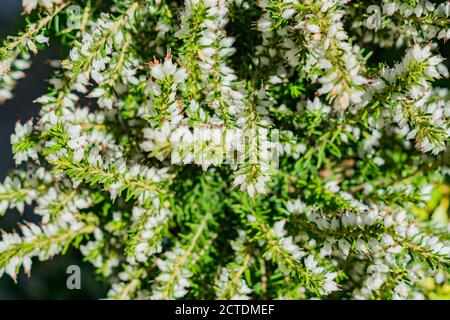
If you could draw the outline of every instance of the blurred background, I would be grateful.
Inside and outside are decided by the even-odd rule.
[[[70,250],[65,256],[58,256],[47,262],[35,262],[32,269],[32,276],[29,278],[21,273],[17,285],[7,276],[0,277],[0,299],[97,299],[105,296],[106,290],[95,278],[94,270],[90,265],[82,261],[82,257],[76,250]],[[50,75],[51,69],[47,63],[49,59],[59,58],[60,50],[57,44],[53,43],[47,50],[34,57],[31,69],[27,71],[27,77],[21,81],[14,92],[15,98],[0,106],[0,182],[4,179],[8,171],[14,168],[14,163],[11,150],[10,136],[14,131],[15,124],[18,120],[24,122],[38,115],[38,105],[31,102],[46,92],[47,85],[45,81]],[[21,16],[21,0],[0,0],[0,44],[6,35],[15,34],[22,29],[24,20]],[[81,269],[81,290],[69,290],[66,286],[67,275],[66,270],[69,265],[78,265]],[[21,217],[15,212],[10,212],[0,219],[0,229],[10,231]],[[32,221],[34,217],[27,211],[24,218]]]
[[[74,250],[69,250],[65,256],[58,256],[47,262],[40,262],[34,261],[31,278],[26,277],[22,272],[16,285],[7,275],[0,278],[0,299],[96,299],[105,297],[106,289],[95,277],[94,269],[88,264],[83,262],[81,254]],[[38,115],[38,105],[32,101],[46,92],[46,80],[50,75],[51,69],[47,63],[49,59],[55,59],[63,56],[60,48],[57,43],[52,43],[49,48],[33,58],[33,65],[27,73],[27,77],[21,81],[15,91],[15,98],[0,107],[0,182],[4,179],[8,171],[14,168],[14,163],[11,151],[10,136],[13,132],[16,121],[24,122]],[[450,185],[442,184],[435,189],[429,204],[424,208],[417,208],[415,212],[419,219],[431,219],[436,223],[444,227],[448,224],[448,217],[450,210]],[[21,16],[21,0],[0,0],[0,44],[8,34],[15,34],[22,29],[24,20]],[[431,279],[425,279],[423,284],[430,293],[429,298],[436,299],[450,299],[450,285],[446,284],[437,287]],[[69,290],[66,286],[67,275],[66,270],[69,265],[78,265],[81,269],[81,290]],[[21,218],[17,212],[10,212],[4,217],[0,219],[0,229],[10,232]],[[380,50],[374,53],[376,57],[389,63],[400,60],[402,53],[390,50]],[[448,60],[450,56],[450,41],[446,44],[442,44],[442,53]],[[36,218],[28,210],[25,214],[25,219],[32,221]],[[449,87],[450,81],[441,81],[438,85]],[[450,65],[447,59],[446,65]]]

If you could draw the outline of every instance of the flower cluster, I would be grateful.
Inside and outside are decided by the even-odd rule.
[[[4,272],[16,280],[16,275],[21,266],[23,267],[26,273],[30,274],[32,262],[32,258],[37,257],[41,260],[45,260],[63,251],[65,247],[74,241],[78,241],[86,234],[92,233],[96,227],[92,224],[85,224],[79,220],[69,224],[62,223],[48,224],[41,226],[32,223],[28,223],[21,225],[21,236],[17,233],[3,233],[0,248],[2,252],[0,263],[1,268],[0,275]]]
[[[54,40],[67,47],[67,56],[49,64],[55,69],[49,80],[49,91],[34,101],[41,106],[37,118],[18,123],[10,139],[17,167],[0,185],[0,215],[30,207],[35,216],[12,231],[0,234],[0,276],[5,274],[16,280],[22,269],[30,275],[32,263],[64,252],[73,245],[109,288],[107,297],[114,299],[404,299],[431,298],[445,287],[450,269],[448,210],[450,99],[445,42],[449,37],[449,3],[423,0],[352,1],[348,0],[195,0],[101,1],[79,0],[30,0],[22,2],[28,15],[25,31],[5,39],[0,49],[0,104],[14,97],[14,88],[31,64],[36,53]],[[67,26],[71,4],[81,7],[78,26]]]
[[[345,13],[338,8],[348,1],[309,1],[302,7],[299,1],[262,1],[258,4],[268,12],[258,21],[259,28],[267,38],[266,42],[268,55],[261,61],[267,65],[271,64],[271,56],[276,56],[275,49],[270,46],[281,45],[282,50],[281,55],[288,64],[295,67],[301,62],[306,75],[314,82],[319,83],[322,87],[316,92],[320,95],[325,95],[329,101],[333,102],[335,109],[342,112],[352,105],[360,103],[363,92],[362,86],[367,83],[358,47],[349,45],[348,36],[343,27],[342,17]],[[268,82],[277,83],[281,81],[278,69],[277,72],[278,81],[271,77]],[[286,75],[290,73],[286,71],[281,73]],[[271,29],[275,29],[275,34]]]
[[[412,1],[384,0],[381,2],[376,3],[378,16],[373,16],[365,21],[364,27],[375,30],[375,33],[365,33],[363,37],[366,42],[372,41],[377,42],[383,47],[389,47],[394,46],[399,47],[406,44],[419,43],[417,42],[426,43],[432,39],[448,40],[450,36],[450,29],[448,24],[450,13],[450,7],[448,2],[434,3],[428,0]],[[362,24],[355,21],[354,27]]]
[[[133,208],[133,218],[136,222],[135,223],[136,232],[133,236],[134,241],[130,241],[128,251],[130,254],[128,261],[129,263],[143,262],[147,261],[150,256],[161,251],[162,245],[161,247],[163,231],[172,215],[170,210],[166,208],[160,208],[158,212],[149,212],[142,208]]]
[[[13,97],[13,91],[19,80],[25,77],[25,72],[31,65],[30,54],[36,54],[44,45],[49,43],[49,38],[46,36],[49,26],[56,16],[62,12],[66,8],[66,4],[62,3],[38,22],[30,23],[26,30],[22,33],[16,36],[9,37],[0,49],[0,105]],[[24,1],[24,8],[30,10],[35,7],[38,1],[32,1],[30,2]],[[39,3],[45,4],[50,8],[52,3],[51,0],[39,0]],[[60,3],[62,2],[58,0],[53,1]]]
[[[222,299],[242,300],[249,299],[249,295],[252,291],[247,284],[247,283],[243,278],[243,274],[250,264],[253,263],[251,255],[246,252],[246,233],[242,230],[238,230],[238,237],[231,245],[235,253],[235,259],[224,267],[221,272],[216,284],[216,298],[224,300]]]
[[[63,0],[23,0],[23,1],[22,5],[25,12],[28,13],[40,6],[44,7],[46,9],[51,9],[55,4],[59,4],[63,2]]]
[[[445,143],[450,133],[447,103],[441,101],[437,102],[432,98],[433,94],[429,79],[448,77],[449,73],[446,66],[442,64],[443,59],[439,56],[431,56],[431,48],[427,46],[422,48],[416,45],[407,52],[403,60],[392,68],[384,68],[379,79],[374,80],[370,88],[374,93],[369,99],[373,103],[380,104],[386,108],[385,116],[390,116],[400,128],[401,133],[408,140],[415,138],[417,148],[423,152],[430,152],[437,154],[445,149]],[[389,100],[384,101],[385,96],[389,96]]]

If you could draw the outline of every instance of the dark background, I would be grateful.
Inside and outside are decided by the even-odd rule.
[[[91,265],[82,261],[82,256],[75,250],[70,250],[65,256],[58,256],[49,261],[43,262],[33,259],[32,275],[30,279],[21,273],[17,285],[6,274],[0,279],[0,299],[92,299],[104,297],[106,293],[104,288],[96,281],[94,270]],[[51,69],[47,62],[50,58],[57,58],[61,55],[58,45],[53,43],[48,49],[34,57],[31,69],[27,71],[27,77],[21,81],[14,92],[15,98],[0,106],[0,182],[4,179],[8,171],[14,168],[14,162],[11,150],[10,136],[14,131],[15,124],[18,120],[24,122],[38,115],[38,105],[31,102],[46,92],[46,80],[51,75]],[[21,0],[0,0],[0,44],[6,35],[15,34],[22,29],[24,20],[21,16]],[[68,266],[73,264],[81,266],[81,290],[69,290],[66,286],[67,275],[66,270]],[[0,219],[0,229],[11,231],[21,217],[15,212],[11,211]],[[25,219],[30,220],[36,219],[30,212],[25,212]]]
[[[94,270],[89,264],[83,262],[81,254],[74,250],[70,250],[65,256],[58,256],[47,262],[33,261],[32,278],[27,278],[22,272],[16,285],[6,274],[0,279],[0,299],[97,299],[105,296],[107,290],[96,280]],[[33,58],[33,65],[27,73],[27,77],[21,81],[14,92],[15,98],[0,106],[0,182],[4,179],[8,171],[14,168],[14,162],[11,150],[10,136],[13,132],[16,121],[24,122],[38,115],[38,105],[31,102],[46,92],[46,80],[50,75],[51,69],[46,62],[51,58],[58,58],[63,56],[57,43],[52,43],[50,47]],[[15,34],[22,29],[24,20],[21,16],[21,0],[0,0],[0,45],[6,35]],[[68,290],[66,286],[67,275],[66,268],[74,264],[79,265],[82,270],[81,290]],[[377,62],[381,60],[389,63],[400,60],[402,56],[401,51],[379,49],[374,52]],[[0,218],[0,229],[11,231],[20,219],[24,219],[15,212],[10,212],[4,217]],[[447,59],[450,55],[450,41],[442,47],[441,51]],[[37,219],[29,212],[25,212],[25,220],[33,220]],[[449,86],[449,80],[439,81],[440,86]]]

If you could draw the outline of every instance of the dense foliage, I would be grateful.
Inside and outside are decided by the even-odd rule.
[[[17,125],[11,141],[17,168],[0,186],[0,213],[31,206],[41,223],[22,222],[14,232],[0,235],[0,272],[16,280],[18,272],[30,273],[32,262],[48,259],[74,245],[96,269],[98,277],[110,287],[108,298],[196,299],[281,298],[387,299],[430,298],[431,292],[422,279],[432,277],[433,289],[448,282],[450,263],[449,225],[415,216],[412,210],[427,203],[433,188],[449,177],[450,94],[443,79],[449,75],[439,48],[450,38],[450,1],[432,2],[425,0],[228,0],[126,0],[122,1],[66,0],[22,0],[28,23],[24,32],[7,38],[0,49],[0,103],[13,98],[12,90],[31,64],[31,56],[55,40],[67,47],[67,56],[51,63],[55,70],[47,93],[36,100],[40,105],[40,117]],[[396,63],[383,60],[380,52],[400,53]]]

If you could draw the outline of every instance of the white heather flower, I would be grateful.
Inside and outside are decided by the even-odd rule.
[[[336,193],[340,191],[340,189],[337,181],[330,181],[326,183],[325,186],[326,189],[333,193]]]
[[[165,76],[165,74],[162,65],[159,63],[155,63],[151,68],[151,73],[153,77],[159,80],[162,80]]]
[[[175,82],[178,83],[182,82],[186,79],[188,75],[187,74],[186,69],[182,68],[181,68],[177,70],[174,75]]]
[[[395,243],[391,235],[384,233],[382,236],[382,240],[381,238],[382,243],[386,246],[393,246]]]
[[[381,166],[385,163],[384,159],[383,159],[380,157],[376,157],[373,159],[375,163],[376,164],[379,166]]]
[[[67,36],[73,40],[67,60],[49,62],[56,71],[50,80],[50,92],[35,101],[39,106],[38,119],[17,125],[10,139],[18,167],[0,185],[0,215],[13,208],[23,213],[26,206],[32,207],[41,224],[25,223],[12,233],[0,232],[1,276],[6,274],[17,281],[19,269],[29,273],[35,260],[45,260],[79,241],[81,253],[112,286],[107,297],[125,299],[173,299],[199,296],[199,272],[205,272],[204,279],[216,278],[201,295],[215,293],[217,298],[245,299],[268,298],[323,298],[340,289],[343,297],[359,299],[399,299],[428,297],[432,293],[420,283],[427,274],[442,286],[447,275],[428,266],[445,269],[450,250],[446,235],[450,228],[443,220],[438,230],[439,209],[430,221],[417,222],[410,208],[418,196],[422,207],[430,198],[433,185],[450,173],[448,165],[435,155],[446,150],[450,134],[449,90],[436,81],[449,75],[439,44],[450,39],[450,31],[445,23],[450,13],[450,2],[383,0],[380,29],[367,31],[367,3],[361,0],[258,1],[186,0],[172,13],[171,2],[123,0],[100,9],[97,15],[85,15],[83,30],[69,27]],[[49,42],[58,20],[69,0],[23,0],[24,12],[36,11],[19,35],[6,38],[0,56],[0,104],[13,97],[14,89],[31,64],[30,55]],[[403,52],[403,58],[388,68],[376,54],[367,61],[374,48]],[[293,288],[270,286],[271,277],[265,279],[263,269],[270,271],[268,275],[282,273]],[[224,248],[234,249],[220,258],[219,269],[214,268],[215,259]],[[222,228],[238,235],[235,240],[223,239]],[[237,216],[246,217],[224,226],[217,222]],[[261,278],[261,283],[246,283],[248,278]],[[256,30],[245,30],[245,25],[256,25]],[[254,270],[261,270],[262,277],[254,277]],[[149,55],[158,58],[146,65]],[[260,290],[266,282],[272,290]],[[428,174],[419,174],[431,164]]]
[[[343,252],[344,256],[348,256],[351,246],[349,242],[344,239],[340,239],[338,242],[340,250]]]
[[[37,42],[42,44],[47,43],[48,45],[49,38],[42,35],[37,35],[39,36],[35,36],[37,37],[35,38]]]
[[[116,199],[119,189],[123,186],[122,182],[115,182],[109,186],[108,191],[110,192],[112,200]]]
[[[304,213],[306,210],[306,204],[305,204],[299,199],[295,200],[297,201],[291,201],[287,203],[287,208],[289,212],[294,213]]]
[[[319,33],[320,31],[320,27],[317,25],[312,24],[308,24],[307,27],[308,31],[310,31],[312,33]]]
[[[315,261],[313,256],[311,255],[309,255],[305,260],[305,267],[310,270],[313,271],[314,271],[317,266],[317,261]]]
[[[383,284],[385,280],[385,276],[379,273],[376,273],[372,275],[367,279],[367,287],[372,290],[376,290],[380,288]]]
[[[165,76],[169,76],[174,74],[176,70],[177,69],[175,64],[172,63],[171,58],[167,58],[167,56],[162,66],[162,69],[165,75]]]
[[[409,291],[407,285],[403,283],[399,283],[394,289],[394,293],[397,295],[397,299],[405,299],[407,296]]]
[[[80,57],[79,52],[78,54],[78,49],[77,47],[73,47],[70,51],[69,55],[71,60],[74,61],[78,60]]]
[[[91,73],[91,75],[92,79],[98,83],[99,84],[103,82],[103,77],[100,72],[94,69]]]

